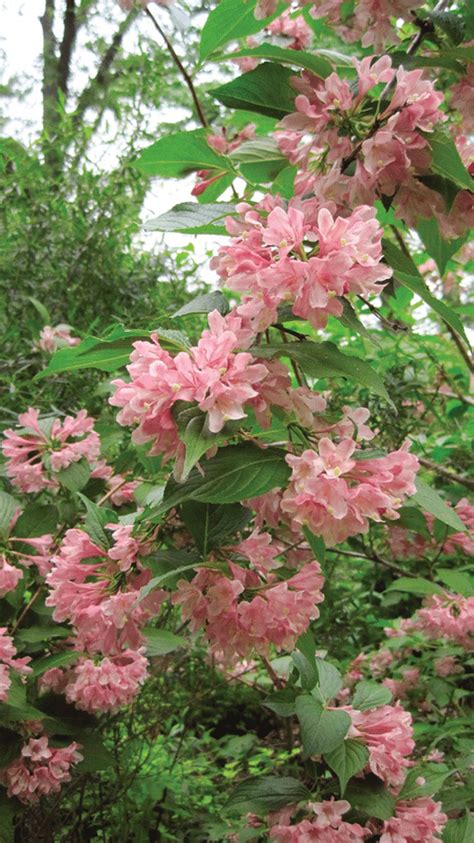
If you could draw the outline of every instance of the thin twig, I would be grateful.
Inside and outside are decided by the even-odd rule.
[[[200,102],[198,97],[191,77],[182,63],[166,33],[165,33],[147,6],[144,10],[146,14],[150,19],[165,43],[169,52],[173,59],[188,87],[190,92],[200,121],[203,127],[207,128],[207,122]]]
[[[377,555],[369,556],[365,554],[351,551],[340,550],[336,548],[327,548],[326,553],[334,553],[353,558],[357,558],[378,563],[402,576],[407,576],[414,577],[417,575],[408,571],[389,561],[382,558]]]
[[[43,590],[43,586],[41,584],[31,598],[26,606],[21,613],[19,617],[12,627],[11,631],[11,635],[13,636],[21,624],[24,618],[39,596]]]
[[[474,480],[451,470],[443,467],[436,463],[428,459],[418,457],[420,463],[427,468],[441,476],[465,486],[467,488],[474,489]]]

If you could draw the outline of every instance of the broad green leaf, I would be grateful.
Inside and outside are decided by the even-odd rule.
[[[273,14],[261,20],[255,18],[256,0],[221,0],[208,16],[202,30],[199,52],[201,60],[206,59],[212,52],[230,42],[259,32],[273,20],[280,15],[285,7],[283,3],[278,4]]]
[[[171,508],[187,500],[196,500],[204,502],[221,504],[238,502],[261,495],[274,488],[280,488],[286,485],[290,471],[285,459],[285,452],[277,448],[260,448],[252,443],[248,442],[219,449],[214,457],[202,464],[202,473],[194,470],[186,481],[180,484],[171,479],[166,486],[163,503],[159,507],[148,514],[149,518],[158,517]]]
[[[343,683],[342,677],[340,671],[333,665],[329,662],[320,658],[316,658],[316,664],[318,675],[318,682],[316,691],[320,694],[323,702],[328,702],[337,696],[342,687]]]
[[[295,704],[296,694],[293,689],[286,688],[274,692],[263,701],[262,705],[269,709],[278,715],[278,716],[285,717],[293,716],[296,712]]]
[[[465,30],[465,26],[463,18],[459,13],[452,11],[447,11],[440,9],[434,9],[426,12],[427,18],[444,32],[452,43],[456,46],[460,44],[464,40]]]
[[[467,343],[468,342],[462,322],[453,310],[431,294],[426,285],[416,266],[409,256],[404,254],[401,250],[388,240],[382,240],[384,256],[388,264],[393,268],[396,278],[399,282],[421,298]]]
[[[225,316],[229,311],[229,305],[227,300],[223,294],[217,290],[196,297],[186,304],[173,314],[173,318],[185,316],[190,314],[203,313],[207,314],[215,310]]]
[[[297,650],[295,650],[291,655],[291,659],[298,672],[302,688],[308,691],[312,690],[316,685],[318,681],[318,672],[314,656]]]
[[[418,68],[435,67],[440,67],[449,69],[461,74],[465,72],[464,66],[460,60],[462,56],[456,57],[450,54],[451,50],[447,51],[443,50],[443,52],[431,54],[427,56],[409,55],[405,52],[400,51],[391,54],[392,64],[395,67],[402,65],[406,70]]]
[[[239,169],[243,177],[249,181],[256,183],[265,183],[272,182],[281,170],[288,167],[288,159],[281,152],[275,140],[271,137],[263,137],[248,141],[240,145],[235,151],[230,153],[229,157]]]
[[[396,525],[403,527],[406,529],[419,534],[428,539],[430,538],[430,534],[427,525],[426,519],[422,512],[417,507],[405,506],[398,509],[399,518]]]
[[[300,50],[287,49],[271,44],[263,43],[256,47],[240,49],[236,52],[219,57],[219,61],[227,61],[242,57],[252,57],[284,65],[286,64],[308,70],[313,74],[321,78],[326,78],[333,72],[334,68],[333,64],[322,54],[317,51],[311,53]]]
[[[14,801],[12,798],[7,796],[6,791],[3,791],[0,795],[0,839],[1,843],[14,843],[15,837],[14,819],[21,809],[19,807],[19,803]],[[20,743],[17,755],[12,760],[20,755],[21,747]]]
[[[90,477],[91,470],[88,462],[84,459],[76,463],[72,463],[66,468],[55,474],[60,484],[65,488],[72,492],[76,492],[84,487],[87,483]]]
[[[229,161],[223,156],[218,154],[209,146],[204,128],[165,136],[143,151],[133,164],[136,168],[148,175],[155,176],[178,178],[196,170],[209,169],[220,171],[225,171],[229,169]]]
[[[437,764],[428,765],[424,764],[415,767],[409,771],[399,795],[400,799],[409,800],[424,796],[433,796],[439,791],[446,780],[453,772]],[[420,777],[424,782],[420,783]]]
[[[4,491],[0,490],[0,533],[6,536],[9,534],[12,519],[16,511],[21,508],[21,504],[12,496]]]
[[[388,688],[375,682],[368,680],[363,680],[356,685],[354,696],[352,702],[353,708],[358,710],[363,711],[379,707],[390,703],[392,699],[392,695]]]
[[[30,503],[26,507],[17,520],[14,527],[13,534],[19,538],[37,537],[49,533],[54,533],[58,524],[59,514],[56,506]],[[28,553],[34,552],[30,546]]]
[[[200,204],[196,202],[187,202],[178,204],[163,214],[146,222],[144,226],[145,230],[150,231],[181,232],[191,234],[199,234],[203,233],[215,235],[226,235],[227,231],[223,223],[224,218],[229,215],[235,213],[235,206],[225,202],[216,203]]]
[[[314,554],[316,560],[322,565],[324,564],[325,560],[325,550],[326,550],[324,541],[322,537],[314,535],[310,529],[306,525],[303,529],[304,535]]]
[[[108,551],[111,545],[111,533],[105,530],[105,526],[110,523],[117,523],[117,516],[115,512],[105,507],[101,507],[83,495],[79,493],[79,497],[86,507],[86,516],[84,522],[84,527],[86,531],[95,545],[104,551]]]
[[[341,797],[343,796],[348,782],[351,777],[363,770],[369,759],[369,752],[366,746],[362,743],[353,739],[346,739],[335,749],[324,756],[325,760],[329,766],[336,774],[339,780],[341,793]]]
[[[434,259],[439,270],[441,276],[443,276],[449,262],[452,257],[461,247],[466,242],[467,236],[462,237],[451,240],[446,240],[442,237],[437,220],[433,217],[420,220],[417,225],[417,230],[429,255]]]
[[[181,504],[181,516],[185,525],[192,535],[196,545],[204,557],[212,548],[221,544],[226,539],[245,526],[251,518],[251,510],[238,503],[220,505],[200,502],[192,500]]]
[[[434,133],[424,134],[431,150],[432,160],[431,167],[432,171],[455,182],[460,188],[474,191],[474,181],[469,174],[461,159],[452,136],[442,128],[434,131]]]
[[[273,183],[271,190],[273,195],[279,195],[285,199],[291,199],[294,194],[294,183],[297,172],[297,168],[294,166],[285,166],[278,174]]]
[[[36,679],[49,669],[65,667],[70,665],[78,659],[81,655],[79,651],[66,650],[51,655],[45,656],[32,663],[32,678]]]
[[[461,520],[453,508],[448,507],[444,501],[434,489],[417,476],[415,481],[417,490],[416,494],[410,499],[417,503],[423,511],[429,512],[433,515],[440,521],[452,528],[457,532],[466,532],[466,526]]]
[[[466,814],[464,817],[448,821],[443,831],[443,843],[473,843],[474,839],[474,819],[470,814]]]
[[[44,641],[45,642],[55,638],[64,638],[71,635],[71,629],[67,627],[56,624],[49,626],[34,626],[21,628],[14,638],[22,643],[32,643],[32,644]]]
[[[342,304],[343,312],[341,316],[337,317],[338,321],[353,332],[357,333],[376,345],[379,345],[378,341],[373,337],[360,320],[350,302],[345,297],[338,297],[338,301]]]
[[[390,584],[386,590],[388,592],[397,591],[422,596],[437,594],[441,595],[445,593],[441,587],[435,583],[420,577],[400,577]]]
[[[210,432],[208,425],[208,415],[199,410],[196,406],[188,406],[180,411],[175,404],[176,411],[174,414],[178,429],[180,438],[185,446],[185,457],[183,466],[178,480],[182,482],[187,479],[191,470],[199,460],[218,440],[217,435]]]
[[[304,784],[291,777],[267,776],[261,776],[244,780],[231,792],[226,808],[243,814],[251,811],[266,816],[269,812],[278,810],[289,804],[307,801],[311,798],[311,794]]]
[[[251,348],[252,353],[261,358],[288,357],[299,365],[304,372],[314,378],[346,377],[368,388],[375,393],[390,401],[388,393],[380,376],[369,364],[357,357],[344,354],[331,342],[316,343],[309,340],[304,340],[295,342],[275,344]]]
[[[461,571],[443,568],[443,569],[436,569],[436,577],[440,580],[447,586],[449,590],[457,594],[460,594],[465,597],[470,597],[474,596],[474,582],[471,576],[467,573]]]
[[[327,710],[308,693],[297,697],[295,705],[298,719],[300,724],[304,758],[308,758],[313,755],[319,755],[331,752],[343,742],[351,723],[351,719],[347,712],[340,710]]]
[[[347,790],[345,796],[355,810],[369,817],[373,817],[383,820],[388,820],[393,816],[396,804],[396,798],[386,790],[382,782],[375,775],[370,775],[359,781],[356,779],[352,781]]]
[[[230,108],[257,112],[268,116],[280,118],[294,111],[295,107],[294,103],[296,92],[291,86],[290,80],[293,75],[292,71],[281,66],[265,63],[253,70],[238,77],[232,81],[210,91],[211,95],[224,105]]]
[[[77,739],[80,746],[80,752],[83,756],[84,760],[78,764],[76,769],[80,773],[90,773],[105,769],[114,765],[115,761],[114,754],[109,750],[105,746],[96,733],[92,735],[86,735],[82,734],[78,734]]]
[[[167,630],[163,629],[145,628],[144,630],[146,651],[147,657],[161,656],[165,655],[179,648],[186,646],[186,641],[181,637]]]
[[[50,314],[47,308],[37,299],[33,297],[29,296],[28,299],[34,307],[40,316],[43,322],[43,326],[50,325],[52,322]]]

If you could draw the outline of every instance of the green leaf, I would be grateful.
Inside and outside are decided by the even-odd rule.
[[[369,364],[359,358],[344,354],[331,342],[316,343],[309,340],[261,346],[250,349],[255,356],[262,358],[287,357],[297,363],[303,371],[312,377],[319,378],[345,377],[365,386],[391,403],[391,400],[380,376]]]
[[[137,602],[139,603],[145,599],[151,592],[161,586],[165,581],[182,573],[192,570],[194,570],[199,567],[199,560],[190,564],[168,570],[168,571],[158,576],[153,578],[144,586],[140,590]]]
[[[295,110],[294,100],[297,92],[291,87],[290,80],[293,75],[292,71],[281,66],[265,63],[253,70],[209,92],[216,99],[224,105],[230,108],[255,112],[273,117],[281,118]]]
[[[205,59],[218,48],[223,46],[231,41],[251,35],[260,31],[281,14],[285,4],[280,2],[272,15],[260,20],[255,18],[256,0],[221,0],[209,14],[202,30],[199,51],[201,60]]]
[[[313,755],[319,755],[331,752],[343,742],[351,723],[351,719],[347,712],[340,710],[327,710],[309,694],[297,696],[295,706],[298,719],[300,724],[304,758],[308,758]]]
[[[105,769],[114,765],[115,761],[113,753],[107,749],[96,733],[92,735],[77,734],[77,740],[80,745],[79,752],[83,755],[84,760],[78,764],[76,769],[80,773],[90,773]]]
[[[150,231],[181,232],[189,234],[199,234],[203,233],[215,235],[226,235],[227,231],[223,223],[224,217],[235,213],[235,205],[226,202],[201,204],[194,202],[187,202],[176,205],[165,213],[146,222],[144,226],[145,230]]]
[[[353,332],[357,333],[376,345],[380,345],[372,336],[360,320],[350,302],[345,297],[338,297],[338,301],[342,304],[343,312],[341,316],[336,317],[341,324],[348,328]]]
[[[302,688],[309,691],[314,688],[318,681],[318,673],[315,660],[314,655],[310,656],[308,653],[304,653],[300,651],[294,651],[291,655],[291,659],[298,672]]]
[[[34,307],[40,316],[43,322],[44,326],[52,324],[51,316],[47,308],[37,299],[33,297],[29,296],[28,299]]]
[[[117,523],[117,516],[115,512],[105,507],[101,507],[78,492],[79,497],[84,504],[87,512],[84,522],[84,527],[86,531],[95,545],[104,551],[108,551],[111,545],[111,534],[105,530],[105,525],[111,523]]]
[[[474,583],[472,577],[467,573],[455,570],[442,568],[444,569],[436,569],[436,575],[449,589],[451,591],[457,594],[460,594],[465,597],[469,597],[474,596]]]
[[[297,167],[293,166],[285,166],[278,174],[273,183],[271,191],[274,196],[278,194],[285,199],[291,199],[294,194],[294,183],[297,172]]]
[[[311,798],[311,794],[304,784],[291,777],[264,776],[245,779],[232,791],[227,804],[227,809],[241,813],[246,813],[250,811],[263,815],[279,810],[289,804],[307,801]]]
[[[443,843],[473,843],[474,839],[474,819],[470,814],[466,814],[464,817],[457,819],[448,821],[443,832]]]
[[[429,255],[434,259],[439,270],[441,276],[443,276],[450,260],[466,241],[468,235],[452,240],[445,240],[441,235],[438,223],[434,216],[430,218],[420,220],[417,225],[417,230]]]
[[[454,772],[449,770],[440,768],[440,765],[425,765],[414,766],[408,773],[401,791],[398,798],[404,800],[409,800],[424,796],[433,796],[439,791],[446,780]],[[417,780],[421,778],[424,779],[423,785]]]
[[[326,551],[324,540],[319,536],[314,535],[310,529],[306,526],[302,528],[304,535],[310,547],[314,554],[316,560],[322,565],[324,564],[325,560],[325,549]]]
[[[146,652],[148,657],[161,656],[165,655],[179,648],[186,646],[186,641],[181,637],[165,629],[144,628]]]
[[[56,507],[52,505],[45,505],[33,503],[27,505],[17,520],[14,527],[13,533],[16,537],[21,538],[37,537],[49,533],[54,533],[57,527],[59,515]],[[28,553],[33,552],[30,546]]]
[[[224,539],[241,529],[247,524],[251,516],[251,510],[238,503],[221,505],[204,503],[192,500],[181,504],[181,516],[184,523],[191,534],[197,547],[204,557],[210,550],[222,543]]]
[[[176,411],[175,416],[180,438],[185,446],[185,458],[179,478],[180,483],[188,478],[190,472],[202,456],[216,443],[218,439],[217,435],[210,432],[208,425],[208,415],[195,406],[188,407],[185,409]]]
[[[31,676],[35,679],[51,668],[58,668],[68,666],[77,660],[81,655],[81,653],[77,651],[67,650],[43,657],[33,663]]]
[[[342,687],[343,683],[342,677],[340,671],[332,664],[320,658],[316,658],[316,664],[318,675],[318,681],[317,690],[321,696],[323,702],[327,702],[336,697]]]
[[[140,157],[134,161],[134,166],[146,175],[179,178],[191,172],[204,169],[209,169],[226,172],[229,168],[228,161],[224,156],[218,154],[209,146],[204,128],[165,136],[142,151]]]
[[[468,342],[462,322],[452,309],[434,297],[428,289],[414,262],[391,242],[384,239],[382,243],[384,256],[388,264],[393,268],[396,278],[401,284],[409,289],[423,300],[468,344]]]
[[[215,310],[225,316],[229,311],[229,305],[227,300],[223,294],[217,290],[196,297],[186,304],[173,314],[173,318],[185,316],[190,314],[203,313],[207,314]]]
[[[453,508],[448,507],[444,501],[434,489],[423,481],[420,477],[416,477],[416,485],[417,491],[411,500],[417,503],[421,509],[432,514],[439,520],[446,524],[457,532],[466,532],[466,526],[461,520]]]
[[[400,577],[390,584],[386,590],[388,592],[397,591],[422,596],[436,594],[443,595],[445,592],[439,585],[423,578],[411,577]]]
[[[455,182],[460,188],[474,191],[474,182],[463,163],[457,150],[456,145],[451,135],[443,129],[437,129],[432,133],[424,135],[430,147],[432,156],[432,162],[431,167],[432,171]]]
[[[427,18],[444,32],[452,43],[457,46],[464,40],[465,28],[463,17],[455,12],[434,9],[426,12]]]
[[[22,643],[35,643],[48,641],[54,638],[64,638],[71,635],[71,629],[67,627],[56,624],[52,626],[33,626],[20,629],[15,638]]]
[[[296,694],[294,690],[289,688],[276,691],[269,696],[261,704],[278,715],[278,716],[285,717],[293,716],[296,712],[295,704]]]
[[[290,471],[285,459],[285,452],[277,448],[269,448],[263,449],[249,442],[219,449],[216,455],[201,466],[202,474],[195,469],[182,485],[171,479],[166,486],[163,503],[156,509],[148,513],[148,518],[158,517],[171,508],[187,500],[197,500],[203,502],[222,504],[239,502],[248,498],[257,497],[274,488],[280,488],[286,485]]]
[[[399,518],[396,525],[403,527],[406,529],[419,534],[428,539],[430,538],[430,534],[427,525],[426,519],[422,512],[417,507],[405,506],[398,509]]]
[[[4,491],[0,490],[0,533],[6,537],[9,533],[12,519],[16,511],[21,508],[21,504],[12,496]]]
[[[271,44],[262,42],[258,47],[245,48],[218,58],[219,61],[227,61],[242,57],[252,57],[284,65],[286,64],[302,68],[321,78],[326,78],[334,71],[334,65],[321,53],[317,51],[311,53],[301,50],[287,49]]]
[[[245,142],[229,155],[230,159],[237,165],[242,176],[249,181],[256,183],[265,183],[272,182],[281,170],[288,167],[288,159],[281,152],[277,143],[272,137],[263,137]]]
[[[66,468],[56,473],[56,476],[60,484],[65,488],[72,492],[76,492],[84,487],[87,483],[90,477],[91,470],[88,461],[83,459],[76,463],[72,463]]]
[[[393,816],[396,804],[396,798],[386,790],[382,782],[375,775],[370,775],[361,780],[354,780],[349,786],[346,793],[346,798],[354,809],[361,812],[368,817],[373,817],[383,820],[388,820]]]
[[[390,703],[392,699],[392,695],[388,688],[375,682],[368,680],[363,680],[356,685],[354,696],[352,702],[353,708],[358,710],[363,711],[379,707]]]
[[[6,795],[6,791],[0,794],[0,843],[14,843],[15,837],[14,818],[21,810],[19,802]]]
[[[324,756],[325,760],[329,766],[337,775],[340,785],[341,797],[343,796],[349,779],[356,774],[364,769],[369,759],[369,752],[366,746],[362,743],[353,739],[346,739],[335,749]]]

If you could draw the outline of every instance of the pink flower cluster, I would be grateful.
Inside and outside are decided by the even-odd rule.
[[[449,817],[442,810],[440,802],[436,802],[429,796],[408,801],[400,801],[396,807],[395,816],[384,823],[382,836],[380,838],[380,843],[422,843],[440,843],[440,836]]]
[[[285,581],[278,581],[275,574],[251,571],[229,561],[230,577],[212,569],[201,568],[190,582],[180,580],[172,602],[182,606],[183,620],[189,620],[192,632],[203,628],[211,646],[211,650],[229,662],[240,656],[246,657],[254,650],[265,656],[271,643],[278,649],[292,650],[296,640],[308,627],[310,620],[317,618],[319,614],[317,606],[324,599],[321,591],[324,581],[319,564],[315,561],[305,565],[295,574]],[[264,569],[268,564],[268,559],[262,564],[261,555],[256,566]]]
[[[255,208],[243,202],[236,206],[241,220],[226,219],[227,230],[233,237],[231,244],[221,248],[211,264],[227,287],[245,295],[235,314],[250,321],[254,333],[262,331],[278,320],[278,307],[285,303],[290,305],[294,314],[308,320],[316,328],[324,328],[329,314],[342,315],[342,304],[337,298],[350,293],[365,295],[380,293],[383,282],[391,276],[391,270],[382,263],[381,241],[382,231],[375,218],[375,210],[365,205],[356,208],[350,216],[334,216],[316,200],[291,200],[286,209],[281,199],[268,196]]]
[[[20,757],[12,763],[0,773],[0,778],[7,788],[8,797],[14,796],[24,803],[37,802],[39,798],[59,791],[63,783],[71,780],[70,768],[84,759],[78,751],[80,745],[74,742],[63,748],[56,748],[49,746],[48,739],[45,735],[37,739],[31,737],[22,749]]]
[[[337,446],[329,438],[322,438],[318,450],[306,450],[299,456],[287,455],[287,461],[292,469],[289,487],[282,496],[281,509],[290,519],[295,531],[307,524],[312,532],[323,537],[328,546],[340,543],[350,536],[368,530],[369,520],[381,521],[383,517],[392,519],[397,517],[397,512],[406,497],[415,493],[415,476],[419,465],[416,457],[403,448],[384,457],[366,460],[352,458],[362,456],[363,452],[356,453],[356,443],[351,439],[343,439]]]
[[[16,649],[12,637],[8,635],[6,627],[0,627],[0,702],[4,702],[7,700],[11,682],[10,671],[13,670],[21,674],[25,674],[32,669],[27,664],[32,660],[28,657],[18,658]]]
[[[291,816],[294,811],[294,807],[290,807],[270,816],[270,822],[269,839],[278,843],[332,843],[356,843],[370,836],[371,832],[357,823],[348,823],[343,820],[343,814],[347,813],[351,807],[350,803],[345,800],[336,801],[332,800],[315,803],[308,803],[307,810],[312,812],[316,819],[305,819],[294,825],[290,825]]]
[[[460,595],[446,593],[445,596],[434,594],[427,598],[424,605],[412,618],[401,622],[400,627],[403,632],[420,631],[428,638],[433,640],[442,639],[458,644],[468,651],[472,651],[474,647],[474,597],[464,597]]]
[[[53,617],[57,622],[70,621],[74,628],[76,648],[90,653],[119,654],[126,645],[136,650],[142,643],[141,628],[149,617],[151,612],[157,610],[163,598],[163,592],[157,591],[141,602],[137,601],[139,589],[150,580],[151,572],[140,567],[138,554],[146,552],[146,546],[133,537],[131,526],[112,524],[107,526],[111,533],[111,546],[106,550],[94,543],[85,531],[74,528],[67,531],[57,554],[52,557],[52,568],[46,579],[50,591],[45,604],[53,608]]]
[[[68,702],[74,704],[76,708],[95,714],[107,712],[115,712],[133,702],[148,674],[148,661],[145,657],[143,647],[136,650],[125,649],[118,654],[106,657],[100,660],[81,658],[74,667],[66,670],[53,668],[45,672],[39,682],[40,693],[52,692],[64,694]]]
[[[56,488],[58,484],[56,474],[83,459],[93,464],[99,457],[100,443],[98,434],[93,430],[94,420],[88,416],[85,410],[81,410],[76,416],[66,416],[62,422],[58,419],[49,419],[40,420],[38,410],[31,408],[19,416],[20,429],[7,429],[2,447],[6,462],[6,471],[12,485],[24,492],[37,492],[47,488]]]
[[[467,498],[463,498],[455,505],[454,510],[466,527],[466,532],[453,533],[444,540],[441,548],[439,543],[434,536],[430,539],[398,526],[389,526],[388,531],[388,539],[391,551],[395,558],[401,559],[408,558],[418,558],[430,551],[447,555],[455,555],[460,552],[470,556],[474,555],[474,507],[469,502]],[[435,519],[430,513],[424,513],[428,531],[433,532]]]
[[[60,348],[76,346],[80,343],[80,338],[72,336],[70,326],[64,324],[60,324],[54,327],[48,325],[41,330],[39,339],[37,344],[37,348],[48,353],[52,353]]]
[[[412,11],[422,4],[420,0],[356,0],[352,11],[347,18],[344,14],[343,0],[324,0],[311,8],[311,15],[315,18],[326,18],[328,23],[332,25],[337,34],[347,42],[351,43],[361,40],[362,46],[367,47],[373,45],[375,50],[382,51],[385,44],[395,43],[399,40],[396,29],[393,24],[393,19],[397,20],[412,21]]]
[[[371,772],[391,787],[398,788],[403,784],[407,769],[410,765],[409,757],[416,745],[413,739],[412,716],[397,702],[395,705],[386,705],[376,708],[363,711],[358,711],[349,706],[344,706],[344,710],[348,712],[352,721],[348,734],[350,738],[360,739],[367,747],[369,751],[369,759],[368,766]]]

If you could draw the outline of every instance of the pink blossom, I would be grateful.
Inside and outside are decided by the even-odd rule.
[[[286,809],[270,817],[271,826],[269,833],[269,839],[281,843],[324,843],[356,843],[371,835],[371,832],[357,823],[349,823],[342,820],[342,815],[350,810],[350,804],[346,800],[336,801],[332,799],[317,803],[308,803],[307,810],[316,815],[316,819],[305,819],[294,825],[290,825],[291,809]]]
[[[20,757],[2,771],[1,777],[7,788],[8,797],[14,796],[24,803],[36,802],[40,797],[59,792],[62,784],[71,780],[70,768],[84,759],[78,751],[80,745],[74,742],[63,748],[56,748],[49,746],[48,737],[43,736],[37,739],[31,737],[23,747]]]
[[[27,664],[32,660],[28,656],[19,658],[12,637],[8,635],[6,627],[0,627],[0,702],[6,702],[11,684],[10,670],[13,670],[21,674],[29,673],[31,669]]]
[[[439,843],[443,829],[448,819],[447,815],[442,812],[441,802],[435,802],[429,796],[408,801],[399,802],[396,807],[395,816],[384,823],[382,836],[379,843],[430,843]]]
[[[2,597],[9,592],[14,591],[19,581],[23,576],[23,572],[18,568],[9,564],[6,559],[5,555],[0,555],[0,597]]]
[[[72,336],[70,326],[65,324],[60,324],[54,327],[46,326],[41,330],[39,339],[37,343],[37,348],[45,352],[52,353],[61,347],[71,347],[80,344],[80,338]]]
[[[119,655],[103,659],[98,664],[89,659],[81,659],[74,669],[65,689],[65,693],[67,701],[74,704],[77,708],[91,713],[104,712],[114,712],[132,702],[147,677],[147,669],[148,663],[141,650],[136,651],[125,650]]]
[[[434,667],[436,675],[443,677],[450,676],[454,674],[461,673],[463,669],[456,657],[447,655],[445,656],[441,656],[435,660]]]
[[[352,723],[348,733],[348,737],[360,739],[369,749],[369,759],[368,766],[372,772],[390,786],[397,787],[403,784],[409,763],[409,757],[415,746],[413,738],[412,718],[410,713],[404,710],[398,702],[394,705],[387,705],[364,711],[358,711],[349,706],[344,707],[351,717]]]
[[[290,10],[286,10],[280,16],[270,23],[267,27],[268,32],[275,36],[283,36],[291,40],[287,47],[296,50],[306,50],[310,45],[313,38],[313,33],[310,26],[307,24],[302,15],[292,18]]]
[[[470,652],[474,647],[474,597],[466,597],[447,593],[443,595],[434,594],[427,598],[423,607],[419,609],[414,618],[406,622],[404,628],[409,631],[414,630],[422,631],[427,638],[436,640],[443,639],[458,644]]]

